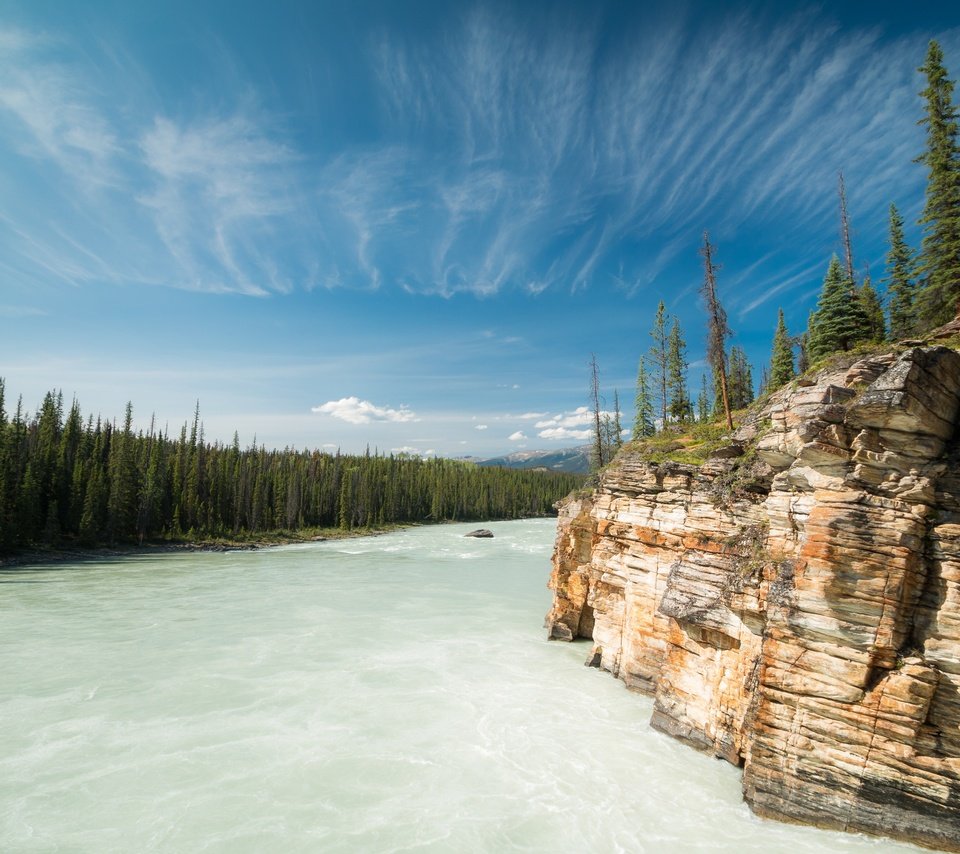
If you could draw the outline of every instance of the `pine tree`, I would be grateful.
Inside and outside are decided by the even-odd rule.
[[[729,396],[731,408],[736,410],[746,408],[754,399],[754,395],[752,375],[752,371],[744,351],[739,346],[732,346],[729,357]]]
[[[650,334],[653,339],[649,354],[653,370],[653,384],[660,407],[661,426],[665,425],[667,421],[668,403],[668,368],[669,336],[667,330],[667,319],[664,303],[660,300]]]
[[[708,422],[710,415],[710,408],[707,385],[706,374],[701,374],[701,389],[698,396],[697,405],[697,420],[702,423]]]
[[[704,231],[704,243],[701,252],[704,259],[705,277],[701,292],[704,297],[707,310],[708,336],[707,359],[713,372],[719,390],[728,428],[733,429],[730,401],[727,387],[725,342],[730,335],[726,313],[717,296],[715,275],[718,268],[712,259],[713,249],[709,241],[708,233]]]
[[[850,281],[846,276],[835,254],[831,259],[824,281],[816,312],[812,315],[808,346],[810,361],[816,361],[834,352],[850,350],[864,339],[867,322],[859,299],[854,291]]]
[[[920,94],[925,100],[926,115],[920,121],[927,129],[927,150],[917,159],[929,170],[924,210],[919,222],[924,232],[916,274],[923,283],[920,299],[921,321],[929,327],[945,322],[955,315],[960,294],[960,146],[958,142],[958,111],[952,100],[954,82],[948,79],[941,48],[936,41],[930,41],[924,65],[917,69],[927,77],[927,86]]]
[[[590,364],[591,372],[590,399],[594,428],[593,444],[591,456],[592,467],[597,470],[603,467],[607,461],[605,457],[605,450],[604,429],[602,421],[599,376],[599,372],[595,354],[591,354],[591,360]]]
[[[767,365],[763,365],[761,368],[761,377],[758,392],[758,397],[765,397],[770,391],[770,373]]]
[[[910,337],[916,333],[917,324],[915,298],[915,286],[913,280],[914,253],[905,241],[903,229],[904,222],[895,205],[891,203],[889,214],[889,236],[890,246],[886,257],[887,265],[886,290],[889,297],[889,318],[890,338],[895,341]]]
[[[773,341],[770,371],[770,379],[768,391],[774,391],[792,380],[795,376],[793,351],[782,308],[778,312],[778,320]]]
[[[808,316],[808,322],[806,330],[796,337],[795,341],[798,347],[797,374],[802,376],[811,368],[810,349],[811,332],[813,328],[815,315],[815,311],[811,310]]]
[[[623,444],[622,434],[623,430],[621,422],[621,412],[619,400],[618,390],[614,389],[614,396],[613,441],[614,450],[619,450]]]
[[[636,387],[635,408],[635,418],[632,433],[632,439],[638,439],[647,437],[655,434],[654,411],[645,364],[645,360],[642,356],[639,361]]]
[[[866,321],[862,338],[869,343],[880,343],[886,340],[886,327],[883,307],[879,296],[873,286],[869,274],[864,279],[863,283],[857,290],[858,301]]]
[[[107,526],[110,543],[133,538],[136,526],[136,503],[139,493],[135,458],[134,439],[132,428],[132,404],[128,402],[126,408],[123,432],[114,432],[111,444],[108,467],[109,495],[107,506]]]
[[[685,354],[686,346],[678,319],[674,318],[669,336],[667,369],[668,379],[669,413],[675,421],[682,422],[689,419],[692,410],[687,383],[687,375],[688,365]]]

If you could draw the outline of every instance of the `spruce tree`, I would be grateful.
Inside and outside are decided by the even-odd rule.
[[[915,287],[913,279],[914,253],[905,241],[903,229],[904,222],[895,205],[891,203],[889,214],[889,248],[886,258],[887,263],[886,290],[889,297],[889,320],[890,336],[893,341],[908,338],[916,333],[917,324],[915,298]]]
[[[765,391],[774,391],[792,380],[795,376],[793,351],[782,308],[778,312],[778,320],[773,341],[771,358],[769,387]]]
[[[622,434],[623,430],[621,422],[621,411],[619,401],[618,389],[614,389],[614,404],[613,433],[612,440],[614,449],[619,450],[623,445]]]
[[[810,360],[814,362],[834,352],[849,350],[864,339],[866,319],[859,299],[853,291],[851,282],[845,275],[838,259],[835,254],[831,259],[824,281],[816,312],[811,317],[811,325],[809,330],[808,353]]]
[[[635,416],[632,434],[632,439],[639,439],[653,435],[655,431],[654,420],[654,411],[645,364],[645,359],[641,357],[638,368],[635,403]]]
[[[729,394],[731,408],[735,410],[742,409],[749,405],[754,399],[752,371],[744,351],[740,347],[735,345],[731,349],[729,357]]]
[[[688,420],[691,414],[691,405],[687,383],[687,375],[688,365],[685,354],[686,346],[678,319],[674,318],[671,328],[668,345],[668,361],[667,365],[668,381],[669,409],[670,416],[676,421],[681,422]]]
[[[592,467],[597,470],[603,467],[608,460],[605,459],[605,452],[606,444],[604,438],[604,429],[602,421],[600,392],[599,371],[595,354],[591,354],[591,360],[590,364],[591,372],[590,399],[594,430],[591,457]]]
[[[863,284],[856,290],[860,308],[866,320],[862,337],[864,341],[871,343],[879,343],[886,340],[886,326],[882,304],[876,291],[873,287],[869,274],[864,279]]]
[[[809,351],[812,330],[814,325],[815,311],[811,310],[808,316],[808,320],[807,329],[795,338],[798,347],[797,374],[802,376],[809,370],[811,362]]]
[[[960,146],[958,142],[958,112],[952,101],[954,83],[947,77],[941,46],[935,41],[930,41],[924,65],[917,69],[927,77],[927,87],[920,93],[925,101],[925,116],[919,123],[926,126],[927,138],[926,151],[917,159],[927,167],[928,175],[924,210],[919,221],[924,231],[916,273],[924,285],[920,295],[921,322],[926,326],[935,326],[952,318],[956,312],[960,288]]]
[[[666,425],[669,400],[668,395],[668,366],[669,336],[667,330],[667,320],[665,306],[662,300],[658,304],[657,311],[650,334],[653,339],[649,354],[653,375],[653,385],[660,409],[661,426]]]
[[[710,406],[708,394],[706,374],[701,374],[701,388],[698,396],[697,405],[697,420],[702,423],[708,422],[710,415]]]

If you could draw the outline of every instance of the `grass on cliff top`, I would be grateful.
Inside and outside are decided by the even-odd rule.
[[[644,460],[654,463],[670,461],[695,465],[700,465],[706,461],[712,452],[728,444],[730,431],[723,419],[711,422],[671,424],[652,436],[629,442],[624,446],[629,453],[640,455]],[[737,423],[736,415],[741,413],[735,413],[735,427]]]
[[[628,442],[623,446],[626,453],[634,454],[651,463],[674,462],[701,466],[715,450],[730,444],[730,436],[738,427],[759,417],[769,398],[769,393],[758,397],[748,408],[732,412],[734,431],[728,429],[722,416],[714,421],[704,423],[690,422],[669,425],[652,436]],[[899,355],[915,346],[941,346],[960,351],[960,334],[938,339],[928,335],[912,340],[861,344],[849,351],[833,353],[820,359],[805,372],[803,377],[812,378],[825,369],[835,370],[849,367],[860,360],[886,353]],[[801,377],[792,380],[794,387]]]

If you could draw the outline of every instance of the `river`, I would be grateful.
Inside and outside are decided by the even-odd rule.
[[[489,523],[495,539],[464,539],[469,525],[423,527],[362,539],[295,545],[250,552],[166,554],[7,570],[0,573],[0,850],[7,852],[400,852],[791,852],[920,851],[911,846],[765,821],[753,816],[740,798],[740,772],[649,729],[651,700],[629,692],[611,676],[583,666],[584,644],[547,643],[544,630],[553,520]]]

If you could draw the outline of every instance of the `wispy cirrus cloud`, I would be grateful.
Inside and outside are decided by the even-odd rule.
[[[533,36],[507,21],[476,12],[467,17],[445,53],[383,40],[375,51],[389,108],[413,164],[432,155],[425,128],[457,137],[460,156],[421,188],[445,200],[423,233],[434,262],[432,282],[421,278],[420,286],[444,292],[461,289],[484,293],[509,285],[537,292],[556,285],[575,289],[595,281],[602,270],[629,290],[651,284],[684,254],[691,255],[705,226],[727,235],[752,219],[778,223],[782,234],[801,235],[833,213],[837,170],[847,169],[851,199],[862,216],[872,216],[895,194],[915,191],[920,177],[911,160],[921,144],[916,126],[901,117],[917,113],[915,66],[924,46],[920,38],[883,39],[878,31],[843,32],[814,14],[763,20],[732,14],[716,27],[697,29],[678,15],[670,25],[640,35],[629,51],[598,53],[596,33],[588,26],[574,36],[564,29]],[[450,204],[464,187],[488,188],[470,195],[476,205]],[[538,48],[536,73],[529,68],[530,47]]]
[[[292,197],[293,178],[291,167],[297,156],[287,147],[264,134],[263,124],[241,114],[181,125],[165,117],[157,117],[140,139],[140,150],[154,187],[139,199],[152,212],[157,233],[172,258],[187,277],[182,285],[200,290],[235,291],[261,296],[270,291],[289,291],[293,285],[266,260],[276,239],[282,237],[284,222],[299,205]]]
[[[9,264],[23,279],[134,282],[259,296],[313,288],[400,288],[412,293],[493,295],[507,288],[531,294],[611,283],[631,293],[671,277],[707,227],[728,239],[749,222],[765,221],[776,235],[756,251],[765,256],[805,237],[833,213],[836,171],[846,169],[851,206],[862,221],[876,221],[889,200],[916,193],[923,176],[911,161],[922,145],[921,132],[908,117],[918,115],[916,68],[925,40],[912,36],[891,38],[876,30],[840,30],[819,12],[777,18],[726,12],[704,28],[680,12],[652,27],[641,15],[623,34],[605,31],[601,16],[563,17],[533,28],[522,16],[479,7],[447,15],[432,37],[416,31],[382,31],[360,47],[359,63],[372,80],[362,118],[373,129],[359,141],[349,130],[355,116],[323,115],[324,139],[317,145],[295,131],[303,105],[279,103],[269,111],[249,80],[210,80],[221,96],[188,109],[149,93],[150,70],[110,77],[66,33],[53,37],[0,26],[0,150],[26,164],[44,188],[31,202],[58,211],[57,229],[10,193],[0,207],[0,243]],[[736,310],[746,313],[764,302],[756,280],[738,290]],[[943,34],[948,51],[960,47],[960,32]]]

